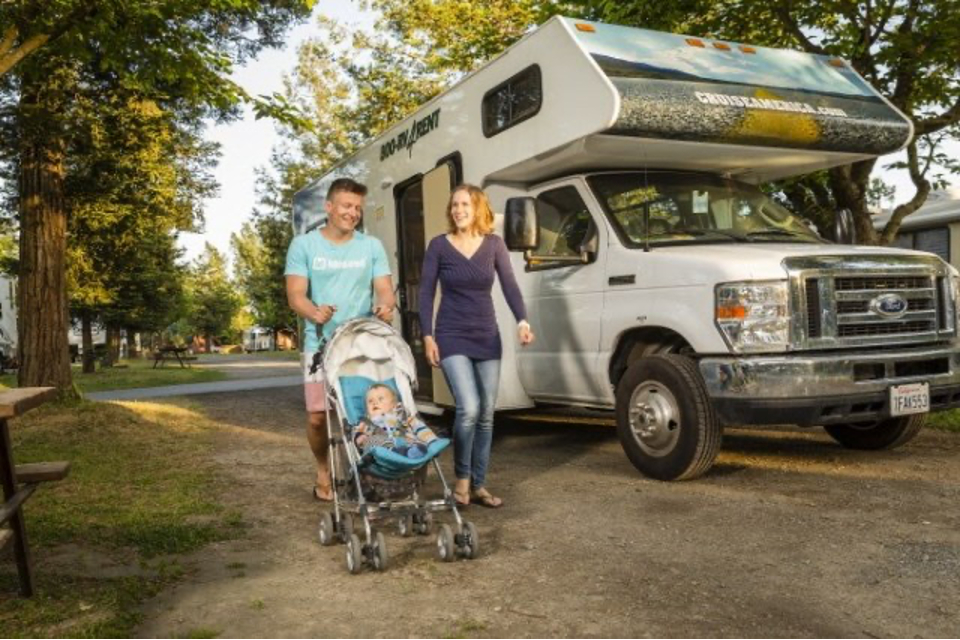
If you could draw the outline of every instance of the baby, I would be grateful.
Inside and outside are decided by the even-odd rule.
[[[376,446],[382,446],[408,458],[415,459],[424,457],[427,452],[427,445],[438,438],[432,430],[415,415],[408,417],[403,407],[390,387],[383,384],[373,384],[366,394],[366,416],[355,429],[354,442],[364,452]]]

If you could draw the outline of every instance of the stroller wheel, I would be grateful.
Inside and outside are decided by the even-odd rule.
[[[346,553],[347,569],[352,574],[356,574],[361,571],[363,564],[363,557],[362,546],[359,538],[355,533],[350,535],[347,541]]]
[[[345,513],[341,514],[339,533],[341,542],[348,543],[350,538],[353,533],[353,523],[352,516]]]
[[[471,521],[464,521],[461,534],[463,541],[462,551],[464,556],[468,559],[474,559],[479,557],[480,549],[478,534],[476,527]]]
[[[336,539],[335,535],[335,531],[333,518],[331,512],[325,512],[321,514],[319,523],[318,532],[320,544],[324,546],[329,546],[335,543]]]
[[[375,569],[381,572],[387,570],[389,563],[389,557],[385,539],[382,532],[377,532],[374,539],[373,548],[373,564]]]
[[[415,529],[414,517],[411,514],[400,518],[398,522],[398,532],[401,537],[407,537],[413,534]],[[418,524],[416,528],[420,528]]]
[[[426,512],[418,516],[416,523],[416,532],[420,535],[428,535],[432,532],[433,526],[433,513]]]
[[[437,537],[437,550],[440,560],[446,562],[454,561],[456,553],[454,536],[451,527],[447,524],[442,524],[439,529]]]

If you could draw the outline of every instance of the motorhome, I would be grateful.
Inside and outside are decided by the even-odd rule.
[[[398,325],[417,356],[423,405],[452,406],[452,399],[440,372],[427,366],[419,328],[418,290],[424,246],[446,229],[445,208],[452,186],[464,181],[484,187],[497,214],[497,230],[507,241],[537,339],[529,348],[518,347],[513,317],[495,292],[504,350],[498,408],[505,410],[562,404],[615,411],[619,440],[632,463],[645,475],[666,480],[696,478],[712,466],[726,425],[819,425],[844,446],[865,450],[899,446],[915,436],[928,412],[960,405],[960,357],[957,346],[957,271],[933,255],[909,250],[848,245],[827,241],[760,190],[762,184],[901,150],[913,135],[912,123],[841,59],[558,17],[535,29],[495,59],[463,79],[295,195],[293,222],[297,234],[310,232],[323,222],[323,198],[332,179],[348,176],[369,185],[363,225],[386,245],[399,287]]]

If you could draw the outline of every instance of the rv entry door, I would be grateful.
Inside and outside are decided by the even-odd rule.
[[[435,236],[446,232],[447,226],[445,213],[454,178],[453,167],[445,162],[421,177],[421,175],[398,186],[396,190],[398,216],[400,300],[403,337],[412,349],[417,367],[419,388],[417,398],[452,407],[454,402],[441,371],[430,366],[426,359],[419,317],[419,288],[426,243]],[[435,299],[439,303],[439,292]]]

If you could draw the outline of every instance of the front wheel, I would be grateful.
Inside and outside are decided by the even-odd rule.
[[[896,448],[912,440],[919,432],[926,420],[927,414],[916,414],[869,422],[828,425],[824,427],[828,434],[846,448],[864,450],[876,450]]]
[[[689,358],[673,354],[660,354],[644,357],[630,365],[617,387],[616,400],[617,429],[621,444],[632,464],[643,474],[659,480],[685,480],[699,477],[711,467],[720,449],[722,431],[696,364]]]

